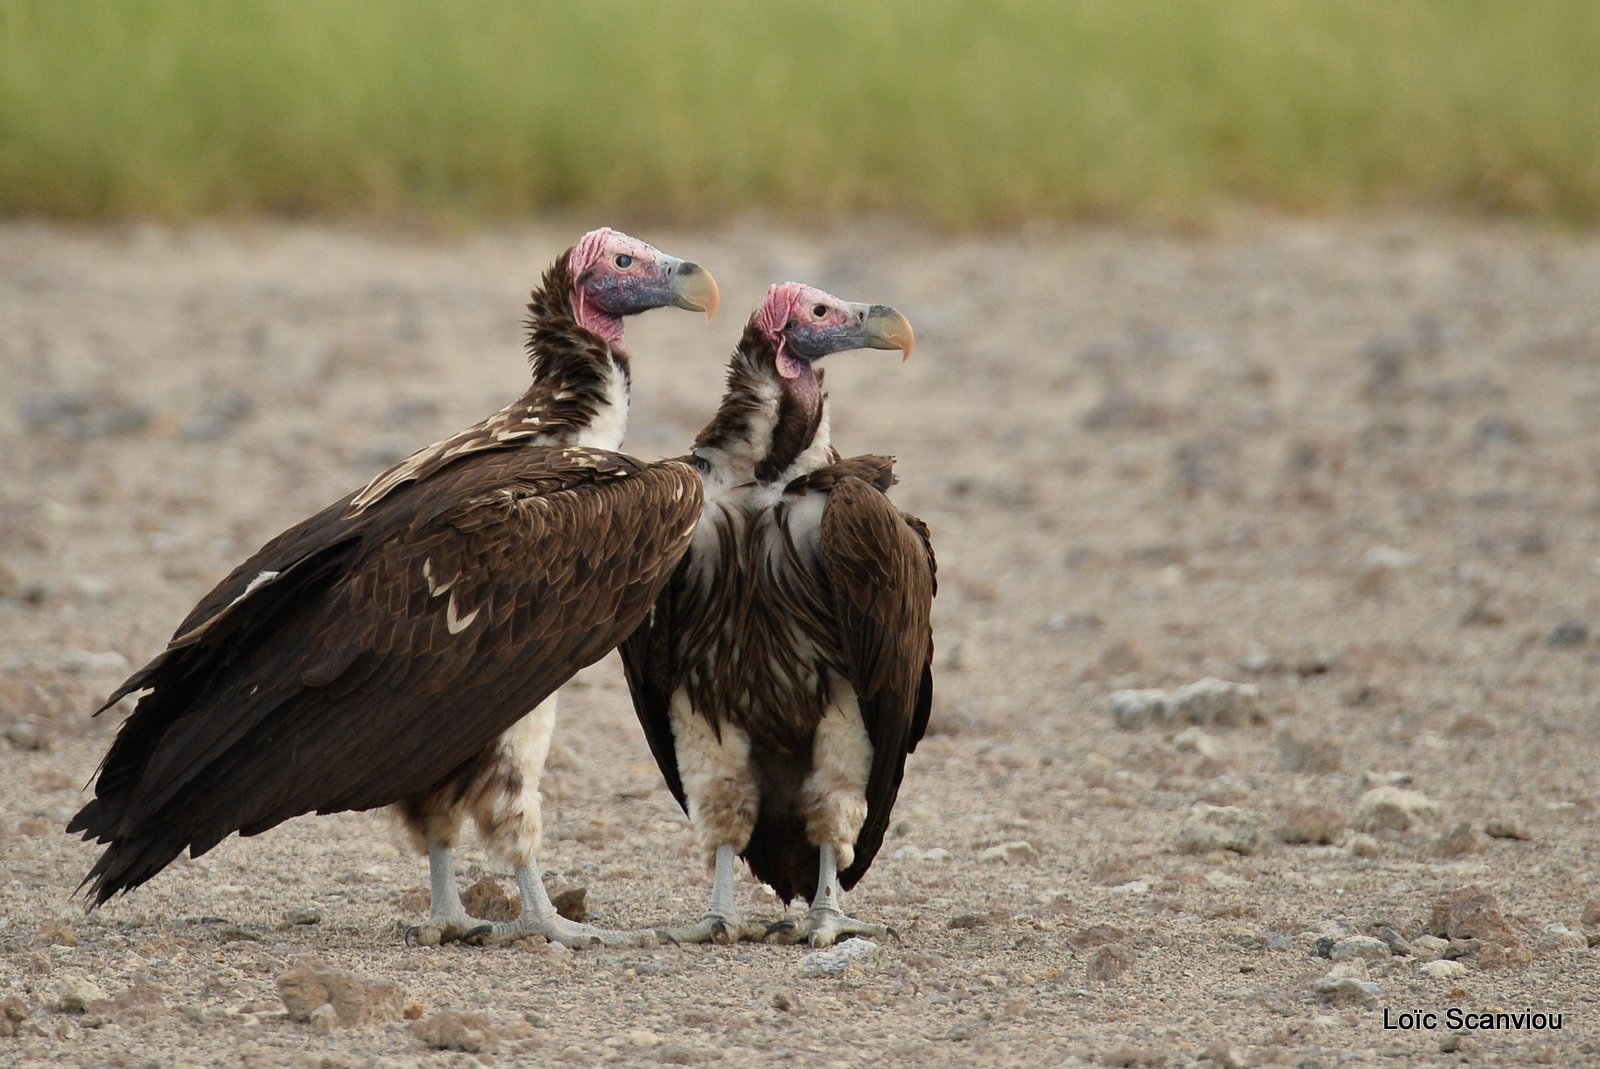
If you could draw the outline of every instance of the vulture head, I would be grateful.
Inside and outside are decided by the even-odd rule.
[[[815,288],[794,281],[772,286],[754,317],[755,327],[773,349],[777,371],[784,382],[805,395],[816,395],[818,382],[813,363],[830,353],[859,349],[899,349],[907,360],[915,344],[910,322],[898,311],[886,305],[848,302]]]
[[[600,228],[585,235],[567,253],[567,269],[572,282],[572,313],[578,325],[614,346],[622,340],[623,318],[656,308],[669,306],[704,312],[709,320],[719,304],[718,288],[711,274],[697,264],[672,257],[635,238],[610,228]]]

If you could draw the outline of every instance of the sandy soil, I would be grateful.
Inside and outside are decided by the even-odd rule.
[[[441,238],[274,226],[182,232],[0,227],[0,1000],[0,1063],[92,1065],[639,1064],[1115,1065],[1576,1064],[1600,1060],[1600,971],[1583,923],[1595,872],[1600,595],[1600,242],[1401,218],[1371,225],[1244,220],[1197,239],[1083,229],[951,242],[878,223],[807,236],[747,225],[709,234],[648,230],[642,236],[715,269],[728,313],[712,326],[658,312],[629,329],[637,376],[630,449],[647,457],[681,450],[716,402],[726,350],[768,281],[792,277],[907,311],[922,343],[909,366],[869,353],[830,360],[836,442],[901,457],[899,500],[932,523],[941,563],[937,721],[910,765],[892,836],[849,907],[903,935],[833,980],[803,977],[801,947],[405,949],[399,927],[420,918],[426,871],[375,813],[304,819],[174,867],[130,897],[86,917],[71,894],[94,854],[62,831],[119,718],[87,718],[97,699],[158,648],[194,599],[260,542],[411,450],[478,418],[521,390],[520,302],[539,270],[587,221],[503,235]],[[546,788],[546,868],[557,884],[587,886],[593,918],[617,926],[692,918],[707,887],[684,819],[663,790],[610,657],[568,689]],[[288,1019],[275,980],[306,957],[399,988],[411,1014],[478,1013],[481,1052],[434,1053],[392,1006],[357,1027]],[[1210,676],[1259,687],[1260,711],[1236,723],[1116,725],[1109,698],[1121,687],[1176,687]],[[1563,1029],[1450,1032],[1447,1008],[1561,1012]],[[1474,885],[1494,898],[1473,915],[1433,916],[1446,894]],[[1437,1011],[1437,1030],[1384,1030],[1384,1012]],[[748,879],[739,891],[748,912],[776,917],[779,906]],[[1381,935],[1410,952],[1335,963]],[[1319,993],[1330,972],[1377,989]],[[486,874],[475,847],[460,858],[467,878]],[[988,848],[1021,841],[1008,862],[982,859]],[[1374,809],[1383,787],[1421,792]]]

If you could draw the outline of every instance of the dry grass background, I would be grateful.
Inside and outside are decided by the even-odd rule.
[[[0,213],[99,219],[273,212],[479,220],[561,208],[604,211],[608,218],[703,219],[753,207],[810,224],[843,211],[895,211],[962,228],[1048,216],[1203,221],[1220,205],[1246,201],[1295,210],[1408,206],[1596,221],[1600,206],[1600,7],[1582,0],[1417,0],[1413,2],[1238,0],[1223,5],[1104,0],[1071,3],[799,0],[779,5],[717,0],[583,3],[493,1],[464,6],[406,0],[184,2],[0,0]]]

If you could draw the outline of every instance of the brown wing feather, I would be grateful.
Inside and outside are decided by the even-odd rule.
[[[821,550],[840,638],[873,752],[867,787],[868,814],[857,840],[854,863],[839,874],[842,887],[849,889],[865,873],[880,846],[903,775],[905,757],[914,750],[926,728],[932,696],[932,652],[931,611],[935,580],[935,562],[925,524],[899,512],[879,489],[853,476],[840,478],[830,492],[821,523]]]
[[[470,455],[422,483],[400,486],[367,509],[355,529],[293,568],[289,581],[254,592],[186,646],[170,649],[137,676],[150,691],[123,726],[96,783],[96,797],[68,827],[110,845],[89,875],[98,901],[149,878],[186,846],[198,855],[235,830],[252,835],[300,813],[374,808],[423,791],[447,777],[579,669],[596,660],[638,626],[687,545],[702,499],[699,479],[689,466],[673,462],[647,465],[594,449],[526,449]]]

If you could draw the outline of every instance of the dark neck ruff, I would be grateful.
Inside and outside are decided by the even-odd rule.
[[[776,370],[776,354],[772,345],[761,333],[752,318],[729,364],[725,394],[716,414],[695,439],[694,451],[730,452],[744,445],[756,453],[755,476],[760,482],[773,482],[811,445],[819,429],[826,395],[820,390],[820,380],[808,390],[783,379]],[[773,402],[763,397],[762,385],[776,383],[779,388],[776,417],[770,437],[764,441],[755,440],[756,415],[770,411]]]
[[[533,382],[513,409],[537,419],[547,432],[561,438],[573,438],[593,423],[601,411],[611,403],[607,389],[614,367],[622,373],[625,394],[632,381],[627,354],[577,323],[572,310],[573,280],[567,266],[568,254],[563,254],[547,271],[531,295],[524,324],[527,330],[525,346]]]

